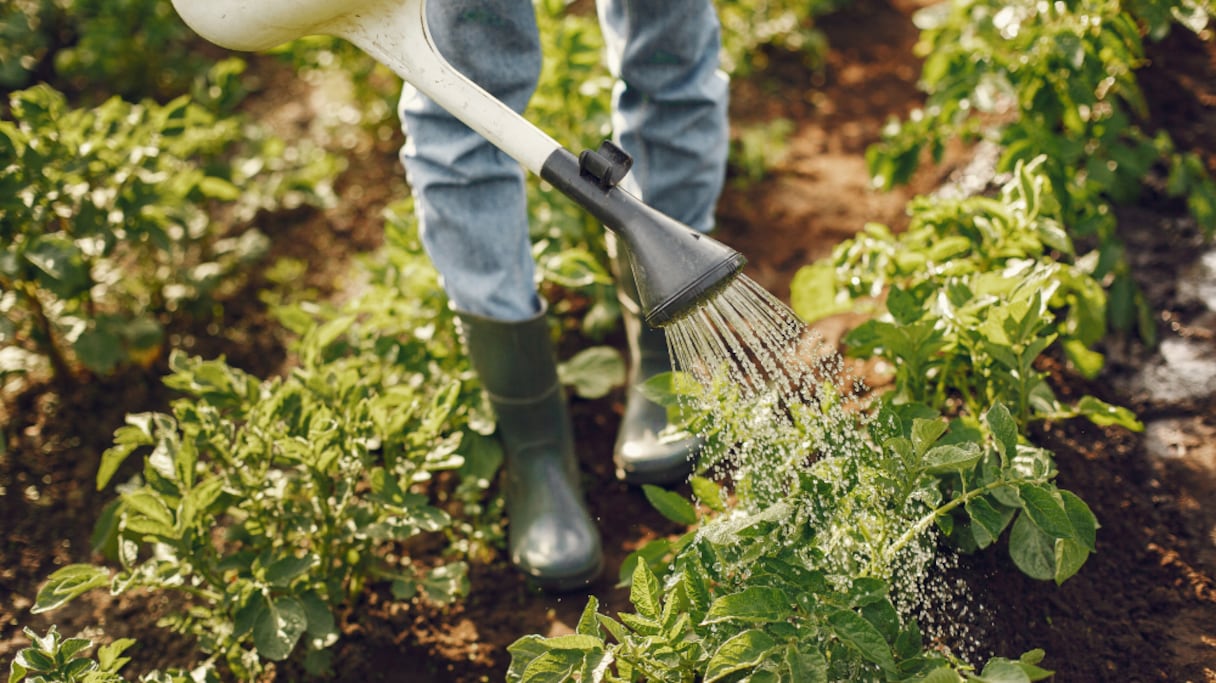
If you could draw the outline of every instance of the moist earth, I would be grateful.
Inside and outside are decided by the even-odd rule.
[[[1042,425],[1034,439],[1057,454],[1059,485],[1086,499],[1100,521],[1098,550],[1077,575],[1061,586],[1029,580],[1016,569],[1001,546],[942,568],[944,590],[925,613],[963,625],[967,649],[976,659],[1042,648],[1058,681],[1216,681],[1216,458],[1211,451],[1216,412],[1212,392],[1178,401],[1157,398],[1128,379],[1159,358],[1159,350],[1122,338],[1106,341],[1110,367],[1099,381],[1087,382],[1050,357],[1043,364],[1061,397],[1091,394],[1135,409],[1144,419],[1181,420],[1192,436],[1172,445],[1174,457],[1155,456],[1148,435],[1076,421]],[[920,102],[912,1],[863,0],[818,22],[830,48],[822,64],[776,50],[757,55],[757,71],[732,83],[732,120],[736,129],[785,119],[792,124],[785,155],[760,181],[732,174],[720,204],[718,237],[749,257],[747,275],[783,299],[795,272],[871,221],[904,228],[906,200],[940,186],[967,160],[967,150],[954,150],[943,164],[922,170],[909,186],[883,193],[871,188],[863,154],[891,118],[905,115]],[[25,643],[22,625],[41,631],[56,622],[63,633],[138,640],[127,674],[187,664],[197,655],[190,643],[155,625],[173,606],[165,596],[91,594],[48,616],[28,612],[41,581],[59,566],[88,560],[91,526],[111,494],[92,487],[98,457],[127,413],[164,409],[171,395],[161,384],[164,362],[70,388],[43,383],[6,398],[1,408],[8,451],[0,456],[0,671]],[[409,604],[373,591],[341,616],[343,636],[334,648],[335,680],[449,682],[502,680],[510,659],[505,647],[524,634],[567,634],[586,603],[586,594],[550,596],[533,592],[501,558],[471,568],[471,596],[448,608]],[[379,245],[382,206],[408,191],[400,175],[394,138],[358,148],[359,160],[338,181],[339,204],[329,211],[306,209],[262,218],[273,245],[270,260],[289,255],[311,264],[304,285],[329,293],[350,257]],[[591,589],[606,614],[629,609],[627,590],[614,586],[624,556],[650,539],[682,531],[653,511],[639,490],[614,480],[610,453],[623,405],[620,390],[600,400],[574,400],[572,408],[590,506],[604,533],[608,570]],[[1183,207],[1150,184],[1140,201],[1118,212],[1137,278],[1151,299],[1160,336],[1215,346],[1212,316],[1180,293],[1175,274],[1194,268],[1205,247]],[[1216,48],[1179,30],[1151,48],[1141,78],[1154,125],[1168,130],[1181,148],[1196,151],[1216,174]],[[170,331],[181,348],[207,357],[225,354],[232,364],[266,377],[289,363],[281,333],[253,294],[260,283],[254,278],[217,321]],[[284,127],[308,128],[307,86],[298,82],[261,106],[279,113]],[[845,315],[817,325],[826,338],[835,342],[853,321]],[[272,679],[302,680],[302,672],[286,665]]]

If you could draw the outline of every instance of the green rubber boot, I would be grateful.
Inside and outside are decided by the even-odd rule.
[[[668,424],[666,409],[646,398],[637,387],[650,377],[673,370],[664,330],[650,328],[642,319],[636,283],[624,244],[609,235],[609,250],[612,255],[612,262],[628,345],[629,357],[625,408],[614,448],[614,462],[618,478],[633,484],[670,484],[684,480],[691,474],[695,455],[701,444],[701,438],[691,436],[673,438],[661,434]]]
[[[522,322],[504,322],[465,313],[458,313],[470,359],[496,412],[498,433],[504,447],[505,497],[511,562],[544,590],[558,592],[582,588],[599,576],[603,564],[600,535],[586,508],[579,483],[579,472],[573,444],[572,427],[562,386],[558,380],[555,357],[544,311],[533,318]]]

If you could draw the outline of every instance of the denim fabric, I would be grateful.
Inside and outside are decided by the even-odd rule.
[[[717,15],[710,0],[596,0],[609,68],[618,81],[613,93],[613,123],[615,139],[635,160],[625,186],[652,206],[698,230],[709,232],[724,177],[728,141],[726,76],[718,69],[720,36]],[[526,320],[540,311],[528,229],[524,172],[515,161],[407,84],[402,93],[399,112],[407,140],[400,153],[416,202],[424,247],[440,274],[453,306],[458,310],[504,321]],[[536,87],[541,65],[540,42],[531,0],[433,0],[427,3],[427,20],[437,49],[451,64],[517,112],[522,112]]]

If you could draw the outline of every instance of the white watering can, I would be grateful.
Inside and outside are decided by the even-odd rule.
[[[344,38],[387,67],[533,173],[542,177],[587,209],[626,242],[630,252],[644,317],[651,326],[660,327],[700,303],[741,271],[746,259],[738,252],[658,212],[616,186],[632,164],[627,154],[608,141],[597,151],[585,151],[577,158],[560,144],[452,67],[440,54],[430,36],[426,20],[426,0],[173,0],[174,7],[187,24],[204,38],[223,47],[244,51],[262,51],[306,35],[325,34]]]

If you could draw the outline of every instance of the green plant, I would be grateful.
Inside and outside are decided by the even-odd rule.
[[[739,170],[739,183],[754,183],[762,179],[778,166],[786,157],[789,151],[788,140],[794,129],[793,122],[784,118],[778,118],[759,125],[743,127],[732,142],[731,163]]]
[[[134,101],[149,97],[163,100],[185,91],[208,71],[208,58],[196,49],[199,40],[178,17],[169,0],[13,0],[0,9],[0,34],[8,39],[0,43],[0,84],[15,90],[43,80],[62,91],[98,96],[97,87],[102,86],[101,97],[116,93]]]
[[[898,237],[880,225],[869,225],[860,235],[837,246],[831,258],[801,269],[790,288],[793,306],[807,321],[858,307],[885,295],[886,315],[864,322],[845,336],[849,354],[859,357],[881,356],[895,365],[894,401],[922,401],[942,411],[958,400],[959,412],[973,416],[997,399],[1010,403],[1020,424],[1083,415],[1096,422],[1140,429],[1131,413],[1088,396],[1068,407],[1055,396],[1036,363],[1049,348],[1057,345],[1075,368],[1091,379],[1101,371],[1105,359],[1093,347],[1105,337],[1107,297],[1095,272],[1100,270],[1097,253],[1078,258],[1039,158],[1028,164],[1019,163],[998,196],[955,199],[919,198],[910,203],[911,226]]]
[[[572,636],[527,636],[513,643],[508,681],[556,681],[578,676],[587,681],[645,681],[1040,680],[1051,674],[1038,666],[1044,653],[1035,650],[1016,660],[992,658],[979,674],[958,659],[929,649],[915,621],[906,616],[934,550],[934,528],[966,550],[990,547],[1007,529],[1013,561],[1032,577],[1062,582],[1074,574],[1094,547],[1097,522],[1080,498],[1055,486],[1051,453],[1021,443],[1013,416],[999,403],[992,406],[979,426],[943,421],[923,406],[885,404],[860,433],[808,406],[794,406],[794,431],[773,445],[788,458],[789,466],[772,468],[770,476],[784,478],[784,494],[776,502],[755,500],[736,481],[736,498],[729,506],[707,479],[693,483],[707,507],[698,527],[674,545],[672,557],[656,574],[649,561],[633,564],[631,582],[632,613],[603,616],[592,599]],[[704,432],[711,434],[742,408],[730,405],[714,411]],[[690,504],[675,504],[668,494],[651,496],[685,524]]]
[[[804,55],[811,62],[820,62],[827,49],[825,37],[813,24],[814,17],[828,13],[846,4],[847,0],[813,0],[809,2],[794,0],[728,0],[715,3],[723,29],[723,67],[732,75],[745,76],[763,66],[765,62],[764,48],[773,47]]]
[[[130,639],[121,639],[99,647],[95,658],[86,657],[84,653],[95,645],[91,639],[80,637],[64,639],[54,624],[43,637],[27,627],[23,632],[32,642],[31,646],[20,650],[11,662],[8,683],[24,681],[28,683],[122,683],[128,680],[118,673],[131,659],[121,655],[136,642]],[[156,671],[142,676],[137,680],[141,683],[214,683],[218,680],[213,673],[204,671],[190,672],[172,670],[163,672]]]
[[[324,650],[338,637],[332,612],[375,582],[389,582],[397,599],[451,600],[464,590],[464,562],[422,563],[411,559],[410,543],[451,530],[451,518],[427,492],[436,473],[474,465],[494,471],[494,443],[464,428],[460,381],[436,366],[411,370],[419,347],[446,342],[416,336],[378,336],[346,315],[315,326],[300,344],[300,366],[286,379],[261,382],[220,361],[202,361],[174,353],[167,384],[187,396],[174,402],[173,414],[132,414],[103,458],[97,484],[104,487],[132,453],[148,449],[141,475],[121,488],[121,494],[99,521],[95,541],[122,567],[116,576],[103,566],[71,565],[55,572],[41,590],[34,611],[52,610],[87,590],[107,585],[114,594],[137,589],[179,591],[190,598],[191,607],[174,619],[174,627],[198,637],[204,650],[222,658],[242,677],[255,674],[264,660],[284,660],[304,639],[311,669],[325,668]],[[489,476],[479,476],[484,491]]]
[[[62,94],[44,85],[11,94],[11,120],[0,120],[0,228],[0,340],[48,359],[55,375],[66,380],[80,367],[104,375],[122,363],[151,361],[161,346],[166,316],[205,311],[224,288],[236,285],[244,268],[262,256],[267,242],[261,232],[247,226],[255,211],[268,207],[327,201],[334,159],[306,146],[293,147],[234,119],[221,119],[182,97],[162,106],[149,101],[135,106],[114,97],[96,108],[71,108]],[[238,227],[222,230],[203,209],[225,210]],[[0,368],[0,373],[24,372],[24,366]]]
[[[906,181],[928,151],[938,161],[950,140],[984,138],[995,142],[1002,152],[996,170],[1003,173],[1037,158],[1060,206],[1062,221],[1071,235],[1095,244],[1101,253],[1094,276],[1109,281],[1112,294],[1110,321],[1119,331],[1131,329],[1148,314],[1146,304],[1135,288],[1114,229],[1115,219],[1111,204],[1134,200],[1153,168],[1164,169],[1168,194],[1184,198],[1198,224],[1209,233],[1216,230],[1216,186],[1198,156],[1178,151],[1167,132],[1146,130],[1148,112],[1135,73],[1144,64],[1143,26],[1158,39],[1176,22],[1201,32],[1215,9],[1209,1],[1169,0],[1123,3],[1113,0],[1054,3],[959,0],[923,10],[915,18],[922,31],[918,50],[925,58],[921,83],[927,94],[925,106],[883,132],[883,140],[867,151],[867,160],[876,185],[886,188]]]

